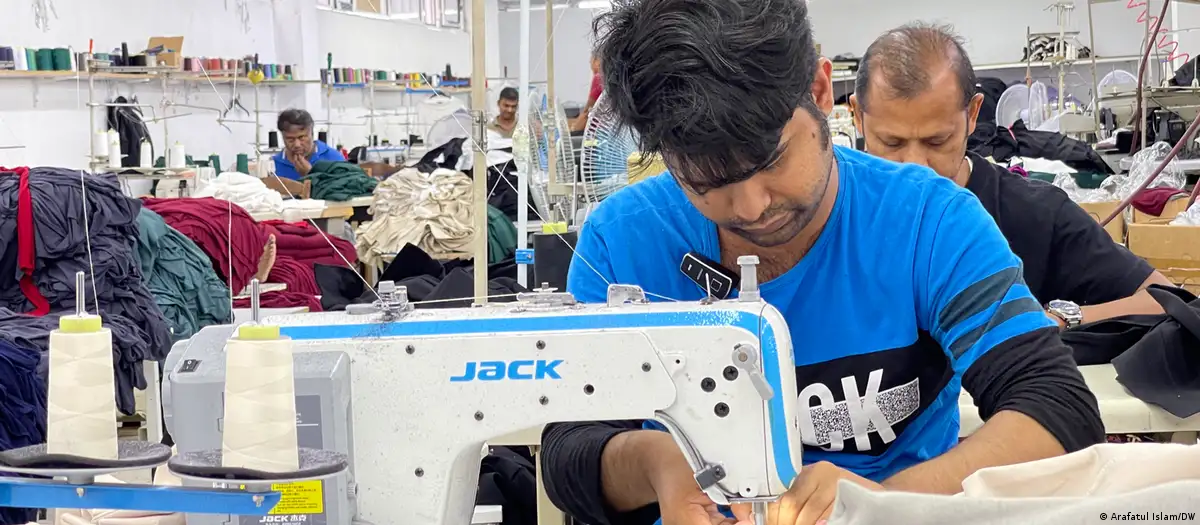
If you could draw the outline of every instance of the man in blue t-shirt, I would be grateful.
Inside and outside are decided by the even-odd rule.
[[[311,115],[303,109],[288,109],[280,113],[277,122],[277,127],[284,139],[284,149],[273,157],[277,175],[282,178],[298,181],[308,175],[314,165],[320,161],[346,161],[345,157],[338,151],[315,138],[314,133],[314,122]]]
[[[804,0],[647,0],[617,6],[598,21],[598,48],[610,111],[638,133],[643,152],[661,154],[670,172],[628,187],[604,201],[583,226],[567,287],[582,302],[603,302],[609,283],[638,284],[653,296],[696,301],[707,293],[679,271],[681,257],[693,251],[732,270],[739,255],[758,255],[762,297],[786,316],[794,346],[805,466],[772,511],[771,523],[812,525],[830,515],[839,479],[874,489],[958,493],[963,479],[980,468],[1036,460],[1083,448],[1104,439],[1097,406],[1052,322],[1022,280],[1022,265],[980,203],[968,192],[924,167],[901,165],[832,145],[826,118],[833,101],[830,62],[816,56]],[[580,521],[594,525],[650,523],[661,516],[665,525],[733,524],[699,489],[681,452],[667,433],[642,429],[642,421],[553,424],[543,433],[542,475],[550,499]],[[959,444],[958,399],[963,388],[974,397],[985,425]]]

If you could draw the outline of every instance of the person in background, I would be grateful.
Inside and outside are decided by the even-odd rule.
[[[284,149],[273,157],[276,175],[284,179],[298,180],[308,175],[315,163],[322,161],[346,161],[341,153],[315,138],[313,117],[306,111],[301,109],[288,109],[278,114],[277,127],[284,139]]]
[[[588,117],[590,113],[603,91],[603,82],[600,73],[600,64],[599,57],[594,51],[591,60],[591,68],[593,75],[589,92],[587,103],[578,116],[571,122],[571,131],[582,131],[586,126]]]
[[[566,288],[581,303],[605,303],[609,283],[639,285],[649,297],[696,301],[706,297],[705,289],[679,271],[681,256],[695,252],[730,270],[744,254],[757,256],[761,298],[779,310],[792,337],[798,409],[803,465],[778,503],[771,503],[771,524],[814,525],[831,515],[841,480],[869,489],[948,494],[961,492],[963,479],[983,468],[1038,460],[1087,447],[1104,439],[1099,410],[1057,328],[1030,293],[1022,278],[1021,263],[976,197],[925,167],[896,163],[834,145],[826,116],[833,108],[832,63],[817,56],[805,0],[646,0],[616,3],[595,22],[609,112],[637,133],[641,152],[660,155],[670,171],[628,186],[604,199],[582,225]],[[671,435],[641,421],[551,423],[542,433],[541,475],[549,499],[579,521],[594,525],[619,524],[709,525],[734,523],[699,488],[691,466]],[[964,390],[973,396],[984,425],[960,442],[959,397]],[[748,507],[732,508],[740,521],[748,521]]]
[[[519,93],[517,89],[510,87],[505,87],[500,92],[497,103],[498,113],[497,117],[488,123],[488,129],[496,133],[505,138],[511,139],[517,122],[517,112],[519,105]]]
[[[998,225],[1013,251],[1024,263],[1024,278],[1034,296],[1060,328],[1069,329],[1082,324],[1122,315],[1163,313],[1159,304],[1144,290],[1151,284],[1174,286],[1162,275],[1111,238],[1106,231],[1059,188],[1040,181],[1027,179],[966,150],[967,138],[973,133],[984,95],[976,93],[976,76],[960,38],[948,27],[916,22],[888,31],[873,42],[864,55],[857,76],[855,93],[849,100],[859,134],[864,137],[866,152],[894,161],[925,165],[973,193]]]

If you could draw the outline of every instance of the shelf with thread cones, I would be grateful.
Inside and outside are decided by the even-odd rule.
[[[227,74],[206,76],[199,72],[172,71],[160,73],[135,73],[101,72],[93,73],[93,77],[98,81],[133,82],[143,82],[160,79],[165,76],[169,82],[203,83],[212,82],[216,84],[228,84],[234,82],[236,78]],[[62,81],[87,81],[89,76],[86,71],[32,71],[0,70],[0,80],[39,80]],[[319,84],[320,80],[303,80],[270,79],[261,81],[259,85],[274,86],[281,86],[311,84]],[[244,83],[250,86],[250,81],[244,76],[237,76],[236,80],[240,84]]]

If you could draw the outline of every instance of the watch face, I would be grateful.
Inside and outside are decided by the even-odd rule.
[[[1059,300],[1049,302],[1048,307],[1051,311],[1060,313],[1065,316],[1073,317],[1081,315],[1081,308],[1076,304],[1072,302]]]

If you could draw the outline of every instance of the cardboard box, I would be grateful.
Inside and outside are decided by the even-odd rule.
[[[1173,220],[1181,213],[1187,209],[1188,194],[1181,194],[1167,202],[1160,216],[1155,216],[1142,212],[1131,206],[1133,210],[1132,215],[1132,222],[1139,224],[1166,224]]]
[[[1128,229],[1128,247],[1130,251],[1146,260],[1152,266],[1174,283],[1195,293],[1200,292],[1200,226],[1176,226],[1161,224],[1129,224]]]
[[[1080,207],[1098,222],[1103,220],[1117,208],[1119,202],[1112,202],[1088,203],[1079,203]],[[1123,214],[1113,219],[1105,228],[1114,242],[1123,244],[1125,240],[1126,224]]]

